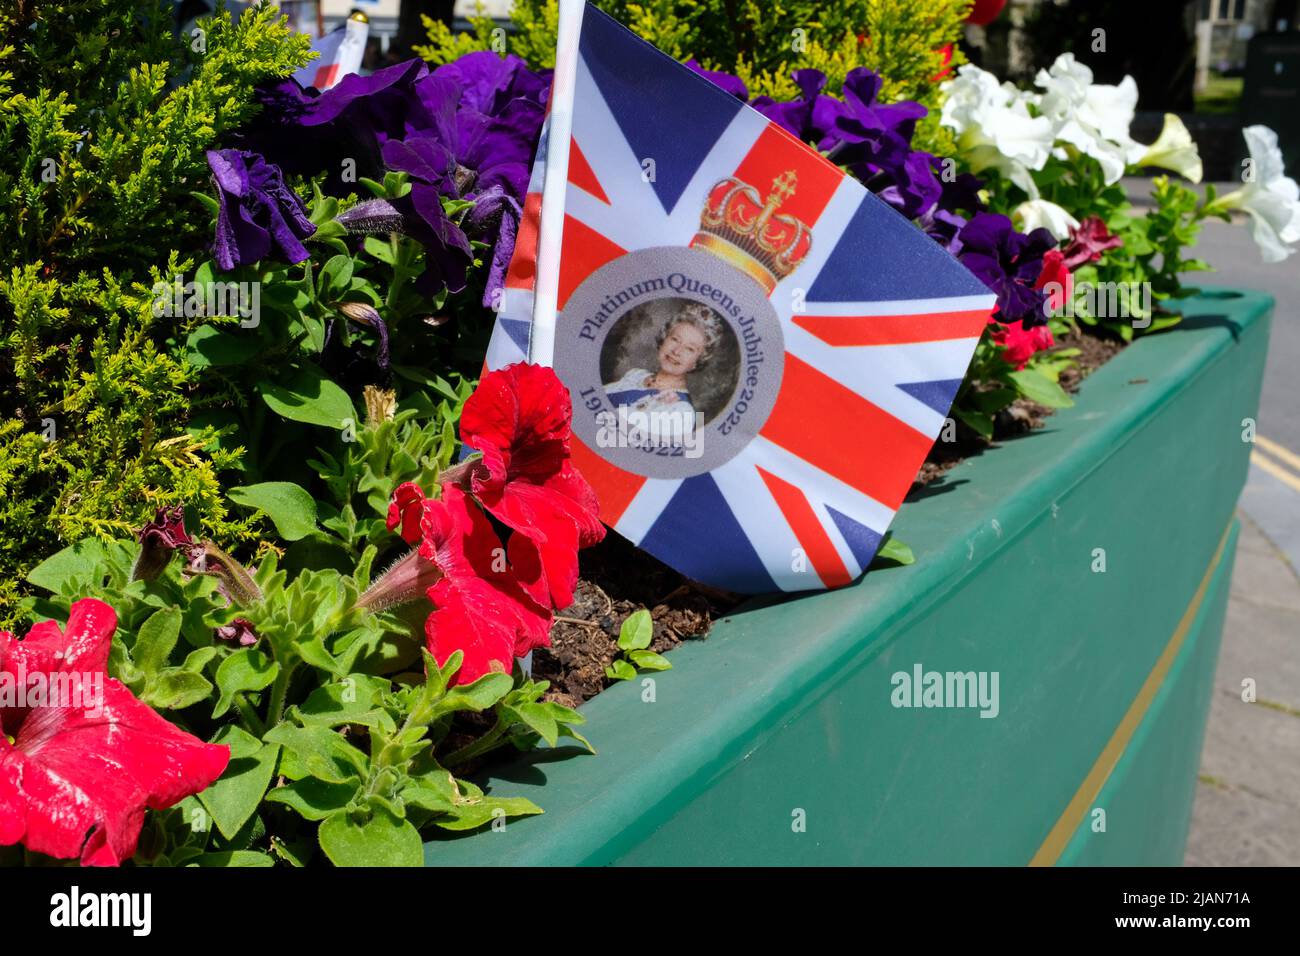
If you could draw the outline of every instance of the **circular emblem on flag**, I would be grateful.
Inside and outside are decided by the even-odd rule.
[[[588,447],[627,472],[655,478],[683,478],[711,471],[737,455],[756,435],[774,407],[782,378],[784,347],[779,321],[762,285],[715,253],[701,248],[661,247],[635,251],[615,259],[591,274],[567,300],[557,336],[554,363],[557,373],[569,386],[574,405],[573,431]]]

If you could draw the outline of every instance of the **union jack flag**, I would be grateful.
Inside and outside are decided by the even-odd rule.
[[[603,520],[621,535],[693,579],[744,594],[844,586],[865,571],[940,429],[996,300],[985,286],[920,230],[838,168],[754,110],[640,39],[601,11],[582,4],[562,23],[554,92],[487,358],[489,369],[524,360],[559,365],[551,349],[564,349],[565,305],[592,273],[624,256],[659,247],[690,247],[699,235],[703,205],[725,179],[752,185],[759,204],[766,186],[794,171],[798,187],[779,196],[781,213],[807,227],[812,243],[795,269],[779,279],[769,297],[783,336],[784,359],[776,401],[739,453],[711,471],[680,478],[651,477],[617,466],[602,449],[574,437],[574,461],[599,495]],[[559,258],[550,280],[554,311],[548,319],[538,278],[539,234],[543,267]],[[576,382],[566,381],[578,409]]]

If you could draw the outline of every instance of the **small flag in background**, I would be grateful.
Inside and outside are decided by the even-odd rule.
[[[369,23],[364,14],[355,13],[343,25],[312,43],[312,50],[321,55],[295,73],[295,79],[305,87],[313,87],[323,92],[334,86],[345,76],[358,72],[364,57],[368,37]]]
[[[942,425],[996,297],[925,234],[812,149],[589,5],[563,0],[553,98],[487,360],[492,369],[523,360],[553,365],[574,401],[574,460],[600,496],[603,520],[626,538],[695,580],[747,594],[843,586],[865,570]]]

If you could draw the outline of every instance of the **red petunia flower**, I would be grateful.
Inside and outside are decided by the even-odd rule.
[[[599,519],[596,494],[569,461],[571,408],[568,392],[551,368],[517,363],[484,376],[477,390],[465,403],[460,426],[462,441],[484,454],[477,467],[469,470],[468,489],[489,512],[515,532],[509,540],[509,557],[521,584],[537,602],[562,608],[571,604],[578,576],[577,550],[598,543],[606,532]]]
[[[1004,347],[1002,358],[1018,370],[1023,369],[1031,357],[1036,353],[1054,345],[1054,339],[1050,330],[1045,324],[1026,329],[1020,320],[1003,327],[994,329],[990,334],[993,341]]]
[[[526,593],[508,564],[499,539],[482,510],[454,485],[447,485],[440,500],[424,502],[424,535],[419,551],[442,571],[443,577],[427,592],[436,609],[426,621],[427,644],[441,666],[458,649],[465,655],[455,681],[466,684],[487,673],[508,671],[513,659],[549,643],[551,612],[549,604],[539,604]]]
[[[116,865],[134,854],[146,808],[165,809],[211,785],[228,766],[229,747],[204,743],[165,720],[105,672],[117,615],[109,605],[90,598],[73,603],[65,630],[50,620],[36,625],[21,642],[9,631],[0,634],[0,845],[24,844],[29,850],[61,858],[80,857],[81,865]]]
[[[578,575],[578,549],[598,542],[604,535],[595,494],[570,461],[571,407],[567,392],[550,368],[520,364],[487,373],[464,407],[461,422],[461,440],[483,454],[443,474],[441,499],[428,499],[417,485],[407,482],[395,488],[386,522],[442,574],[427,592],[436,609],[426,623],[427,644],[440,665],[456,650],[464,651],[464,660],[455,681],[465,684],[488,672],[509,670],[512,659],[548,643],[552,609],[570,605]],[[483,508],[513,531],[504,549]],[[380,579],[361,601],[382,606],[386,580]],[[412,576],[401,561],[403,571],[393,588]]]
[[[1069,302],[1073,292],[1073,277],[1065,262],[1065,257],[1059,249],[1050,249],[1044,255],[1040,274],[1034,285],[1035,290],[1049,289],[1047,305],[1052,313],[1059,311]]]

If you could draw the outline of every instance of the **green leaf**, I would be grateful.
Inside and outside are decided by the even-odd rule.
[[[224,851],[201,854],[187,865],[198,867],[220,867],[224,868],[233,867],[274,867],[274,861],[272,857],[262,852],[246,850]]]
[[[386,198],[387,194],[384,185],[372,179],[363,176],[358,178],[358,182],[369,190],[375,198]]]
[[[985,439],[992,439],[993,435],[994,420],[991,415],[971,409],[961,408],[954,406],[952,410],[954,416],[960,420]]]
[[[339,811],[325,819],[320,827],[318,838],[322,849],[330,860],[338,866],[396,866],[419,867],[424,863],[423,846],[418,832],[410,822],[399,818],[380,803],[371,803],[368,807],[368,815],[359,814],[355,817],[347,811]]]
[[[1065,408],[1073,406],[1073,401],[1060,385],[1038,371],[1029,368],[1010,372],[1008,376],[1014,383],[1024,397],[1039,404],[1052,408]]]
[[[391,731],[393,722],[386,712],[375,707],[379,696],[388,686],[388,680],[367,675],[353,674],[343,679],[320,687],[313,691],[304,703],[293,709],[297,719],[305,725],[335,727],[347,724],[357,724]]]
[[[131,650],[133,663],[145,675],[154,675],[166,666],[170,655],[178,641],[182,619],[182,611],[173,607],[156,611],[140,626]]]
[[[266,796],[266,801],[281,803],[290,807],[305,819],[311,821],[319,821],[346,807],[357,794],[360,781],[355,780],[345,783],[327,783],[311,776],[271,790]]]
[[[98,569],[107,556],[104,544],[97,539],[89,538],[74,543],[44,560],[28,573],[27,582],[55,593],[63,593],[66,586],[80,581],[84,582],[97,575]]]
[[[653,626],[650,612],[643,608],[635,612],[626,619],[621,626],[617,645],[624,650],[638,650],[648,647],[653,637]]]
[[[308,492],[294,483],[274,481],[231,488],[228,493],[229,498],[238,504],[264,512],[273,522],[279,535],[286,541],[296,541],[316,531],[316,502]]]
[[[305,662],[312,666],[317,667],[332,675],[339,677],[345,676],[346,671],[336,659],[326,650],[324,642],[319,635],[310,640],[293,642],[293,646]]]
[[[492,706],[508,693],[513,685],[512,675],[502,673],[486,674],[469,685],[462,685],[452,688],[435,706],[436,716],[456,711],[467,711],[480,712]]]
[[[1016,391],[1009,387],[998,387],[984,391],[976,391],[972,389],[968,394],[970,402],[974,405],[977,411],[988,416],[994,415],[1011,404],[1016,396]]]
[[[280,665],[255,648],[250,647],[235,651],[218,666],[215,679],[221,693],[212,717],[219,717],[226,713],[232,705],[235,693],[259,691],[269,686],[280,672]]]
[[[140,698],[143,702],[156,709],[177,710],[186,708],[210,697],[214,685],[200,673],[184,668],[168,668],[149,679]]]
[[[276,744],[264,744],[238,726],[229,725],[222,728],[213,739],[212,743],[229,745],[231,749],[231,761],[221,778],[199,794],[198,798],[210,815],[222,835],[232,840],[257,809],[273,775],[279,750]]]
[[[336,299],[341,296],[347,291],[352,278],[353,264],[350,256],[336,255],[329,259],[321,270],[318,283],[321,298]]]
[[[636,672],[630,663],[620,658],[615,660],[612,665],[606,668],[605,673],[608,678],[618,680],[630,680],[636,678]]]
[[[199,201],[210,215],[215,216],[219,215],[220,207],[218,200],[214,197],[206,193],[199,191],[190,191],[190,195]]]
[[[445,816],[437,818],[434,823],[444,829],[455,831],[470,830],[491,822],[497,816],[509,817],[540,814],[543,810],[525,798],[495,798],[478,796],[457,805]]]
[[[203,325],[191,332],[186,341],[185,357],[195,368],[217,367],[241,365],[257,354],[263,346],[255,336],[234,334],[212,325]]]
[[[297,758],[306,773],[328,783],[344,783],[359,777],[364,779],[369,769],[368,758],[344,739],[340,734],[326,727],[312,727],[300,728],[282,722],[265,735],[265,741],[281,744]]]
[[[658,653],[646,650],[634,650],[629,652],[628,656],[635,667],[641,670],[664,671],[672,668],[672,664],[664,657]]]
[[[394,251],[391,243],[373,236],[368,236],[364,238],[363,246],[366,252],[376,259],[391,266],[394,262]]]
[[[511,708],[528,727],[540,735],[551,747],[555,746],[558,736],[558,725],[546,706],[538,703],[526,703]]]
[[[873,560],[873,565],[879,561],[888,561],[905,566],[915,563],[915,556],[911,548],[891,534],[886,537]]]
[[[357,416],[351,400],[345,391],[313,366],[307,365],[291,376],[286,385],[264,380],[257,385],[257,389],[265,403],[278,414],[287,419],[339,430],[349,421],[356,423]]]

